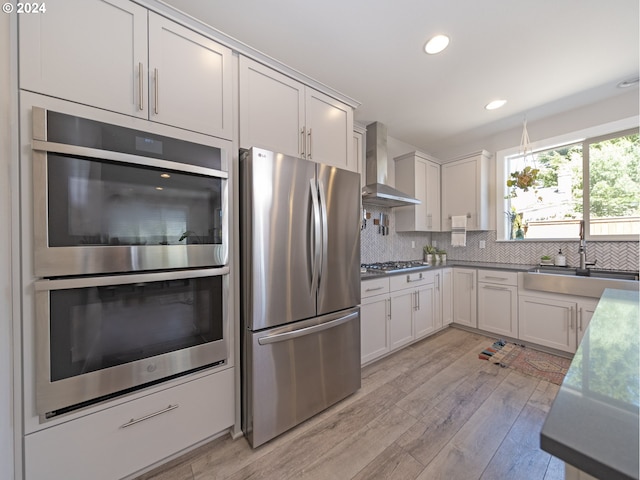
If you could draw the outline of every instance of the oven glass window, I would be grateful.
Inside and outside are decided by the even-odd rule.
[[[50,341],[51,381],[55,381],[223,339],[222,276],[209,277],[120,285],[50,291]]]
[[[115,245],[159,245],[222,244],[222,208],[224,180],[213,177],[169,171],[152,168],[49,153],[48,158],[47,184],[48,192],[48,239],[50,247]]]

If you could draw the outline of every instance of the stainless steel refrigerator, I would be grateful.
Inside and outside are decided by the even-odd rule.
[[[307,419],[356,391],[361,385],[360,356],[360,176],[355,173],[253,147],[242,153],[240,162],[241,248],[242,424],[244,433],[254,448]]]

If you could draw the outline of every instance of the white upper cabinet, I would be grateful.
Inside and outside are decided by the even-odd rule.
[[[306,124],[307,145],[305,150],[307,158],[314,161],[354,171],[358,170],[356,160],[353,156],[353,108],[327,95],[307,87],[305,88]]]
[[[301,128],[304,124],[305,113],[304,100],[304,85],[261,64],[241,56],[239,80],[240,84],[240,144],[242,148],[258,147],[297,157],[304,156]]]
[[[396,208],[396,231],[440,231],[441,226],[440,217],[440,165],[421,152],[414,152],[395,158],[396,189],[413,196],[421,201],[421,204]]]
[[[45,14],[19,15],[19,38],[20,88],[138,117],[147,117],[147,86],[146,77],[147,55],[147,10],[126,0],[66,0],[49,7]]]
[[[451,217],[463,215],[467,217],[467,230],[487,230],[491,229],[493,211],[490,204],[491,196],[494,187],[491,176],[490,154],[484,150],[470,156],[442,165],[442,231],[451,231]]]
[[[149,16],[149,101],[151,120],[222,138],[232,139],[232,53],[230,49],[150,11]]]
[[[251,59],[241,56],[239,77],[240,89],[240,144],[241,148],[259,147],[285,154],[303,158],[358,172],[358,165],[354,155],[353,132],[353,109],[347,105]]]
[[[67,0],[47,9],[46,14],[20,16],[19,32],[20,88],[55,97],[227,139],[232,139],[232,53],[230,49],[127,0]]]

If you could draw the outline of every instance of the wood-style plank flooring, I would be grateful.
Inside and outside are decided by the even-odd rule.
[[[564,479],[564,464],[539,448],[539,432],[559,386],[478,359],[478,353],[495,339],[453,328],[441,332],[362,369],[362,388],[352,396],[259,448],[252,450],[244,438],[233,440],[227,436],[217,439],[162,467],[142,476],[138,480],[290,479],[347,480],[351,479],[430,480],[498,480],[502,479],[551,480]]]

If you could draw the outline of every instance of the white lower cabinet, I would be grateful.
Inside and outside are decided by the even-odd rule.
[[[519,339],[532,342],[537,344],[572,353],[576,351],[577,341],[575,322],[575,302],[544,297],[532,296],[519,296]]]
[[[478,288],[477,292],[478,300],[478,328],[489,332],[514,338],[518,337],[518,298],[517,273],[488,270],[478,270]]]
[[[462,325],[474,328],[477,328],[477,293],[476,282],[477,274],[476,269],[460,268],[453,268],[453,322]]]
[[[598,303],[598,300],[582,300],[577,303],[577,310],[578,314],[577,323],[577,345],[579,345],[585,333],[585,331],[591,320],[593,316]]]
[[[437,312],[438,303],[436,287],[435,283],[430,283],[418,289],[414,293],[414,307],[413,311],[414,335],[415,339],[423,337],[433,332],[441,326],[441,317],[438,317]]]
[[[361,363],[365,364],[389,352],[389,338],[387,325],[389,296],[388,293],[367,298],[362,300],[361,309]]]
[[[416,298],[416,291],[412,290],[403,290],[398,292],[392,292],[390,296],[389,328],[390,336],[390,349],[394,350],[409,343],[414,339],[413,324],[413,312],[417,303]]]
[[[453,322],[453,268],[445,268],[436,273],[440,275],[439,280],[441,281],[436,283],[436,287],[440,290],[440,296],[441,302],[440,307],[442,326],[447,326]],[[437,281],[438,277],[436,277]]]
[[[364,280],[361,285],[361,364],[368,363],[390,352],[403,347],[442,328],[443,324],[442,315],[444,303],[451,306],[451,290],[442,276],[447,270],[447,278],[451,280],[451,269],[439,269],[434,271],[428,271]]]
[[[597,300],[580,298],[567,295],[555,295],[535,294],[533,295],[520,295],[519,300],[519,338],[534,343],[574,354],[597,305]]]
[[[235,421],[234,368],[229,368],[114,407],[36,432],[25,436],[25,480],[49,480],[54,479],[77,480],[111,480],[126,477],[229,428]]]
[[[385,277],[361,282],[361,308],[360,312],[361,316],[361,363],[365,364],[388,353],[390,349],[388,322],[388,315],[390,298],[389,297],[389,278]]]

